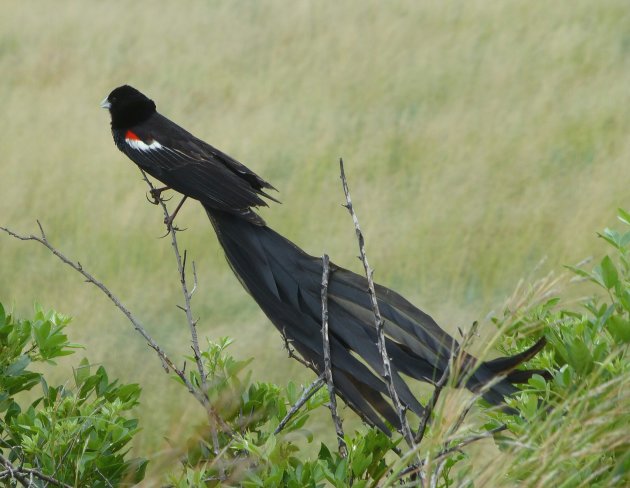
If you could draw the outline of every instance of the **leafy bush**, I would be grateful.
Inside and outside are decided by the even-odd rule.
[[[549,345],[525,366],[550,372],[551,381],[535,374],[519,393],[506,401],[518,413],[510,414],[482,403],[467,416],[472,399],[460,390],[447,388],[438,400],[423,441],[414,452],[406,450],[399,434],[391,437],[366,427],[345,436],[348,454],[345,459],[332,447],[320,442],[319,449],[311,449],[316,437],[309,429],[310,413],[328,403],[328,391],[315,381],[314,392],[292,416],[287,415],[309,389],[251,381],[248,361],[239,361],[228,354],[229,339],[208,343],[201,357],[207,376],[204,382],[196,369],[176,379],[202,389],[223,424],[210,420],[189,443],[179,471],[170,475],[169,486],[320,487],[366,487],[399,485],[440,487],[467,486],[534,486],[587,487],[629,486],[630,482],[630,401],[628,349],[630,342],[630,230],[623,233],[607,229],[600,235],[612,249],[590,272],[578,266],[569,269],[589,286],[590,298],[574,301],[556,295],[560,280],[549,276],[527,287],[520,286],[500,317],[495,318],[498,348],[508,356],[532,345],[532,335],[545,334]],[[110,382],[103,366],[94,371],[84,359],[74,373],[74,388],[48,386],[42,374],[28,369],[33,362],[48,362],[74,351],[64,332],[69,319],[58,314],[37,310],[33,321],[21,321],[8,316],[0,305],[0,411],[4,416],[0,431],[1,449],[13,466],[32,468],[73,486],[121,486],[142,480],[147,460],[126,458],[126,449],[138,429],[136,420],[127,417],[130,409],[138,402],[140,387]],[[40,384],[42,394],[28,405],[22,393]],[[485,456],[468,447],[480,439],[491,439]],[[630,226],[630,215],[620,210],[620,221]],[[6,468],[0,477],[11,478]],[[419,456],[422,466],[412,465]]]
[[[43,375],[28,368],[35,363],[55,364],[53,359],[72,354],[77,346],[70,343],[64,331],[71,319],[54,312],[45,312],[37,308],[33,320],[20,320],[8,315],[0,303],[0,412],[4,415],[0,427],[0,450],[14,467],[32,469],[72,486],[108,487],[113,485],[121,486],[142,480],[147,462],[145,459],[125,459],[129,443],[138,429],[138,420],[128,417],[129,410],[138,403],[141,388],[136,384],[119,385],[117,381],[110,382],[104,367],[100,367],[94,372],[85,358],[74,372],[74,386],[50,386]],[[39,385],[42,391],[30,402],[23,393]],[[46,481],[36,480],[32,486],[44,486]]]
[[[591,271],[571,267],[578,278],[596,286],[587,300],[573,301],[556,296],[559,280],[548,277],[518,291],[500,317],[493,320],[498,328],[497,339],[499,349],[506,354],[515,354],[532,345],[532,334],[544,333],[549,345],[526,365],[530,368],[547,370],[553,377],[549,382],[537,374],[508,403],[521,415],[509,415],[489,406],[480,406],[474,417],[458,430],[452,402],[440,399],[424,441],[418,449],[424,462],[425,478],[437,487],[462,486],[626,486],[630,481],[630,437],[626,434],[630,420],[630,364],[627,357],[630,340],[630,231],[622,233],[607,228],[600,236],[613,247],[611,255],[603,258]],[[293,384],[285,390],[269,384],[249,384],[246,373],[242,379],[238,379],[247,364],[236,362],[225,354],[226,340],[211,346],[205,357],[216,373],[213,398],[223,397],[221,413],[237,433],[232,437],[222,437],[216,457],[207,434],[184,460],[184,473],[172,480],[175,486],[239,486],[260,487],[283,486],[391,486],[398,483],[413,453],[403,453],[402,459],[391,456],[392,449],[402,446],[400,436],[390,439],[375,429],[364,428],[345,439],[348,446],[349,458],[342,459],[335,449],[322,443],[315,459],[306,460],[295,433],[310,443],[314,436],[306,430],[308,413],[327,401],[327,392],[323,388],[279,436],[272,435],[275,428],[299,395]],[[472,457],[470,450],[455,448],[464,440],[483,435],[503,424],[508,428],[493,438],[500,451],[488,461]],[[620,221],[630,224],[630,216],[621,210]],[[414,486],[421,482],[407,475],[406,484]]]
[[[508,354],[520,350],[531,342],[520,333],[534,329],[543,329],[550,345],[530,362],[530,366],[553,372],[553,380],[547,383],[539,376],[533,377],[521,393],[509,401],[522,415],[500,418],[515,436],[502,443],[512,457],[510,463],[498,471],[513,480],[533,486],[599,487],[630,485],[630,437],[627,432],[630,421],[630,363],[627,358],[630,341],[630,229],[623,233],[607,228],[600,236],[611,246],[611,254],[606,256],[590,271],[577,267],[569,267],[578,278],[595,286],[595,295],[580,302],[578,307],[563,308],[558,297],[548,297],[548,280],[543,280],[530,289],[528,296],[518,307],[505,311],[504,318],[495,322],[508,333],[501,336],[501,349]],[[630,226],[630,214],[620,210],[619,220]]]

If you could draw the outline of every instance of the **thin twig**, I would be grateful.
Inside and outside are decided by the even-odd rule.
[[[323,351],[325,376],[329,395],[329,406],[337,438],[339,453],[342,458],[347,457],[347,447],[344,438],[344,433],[341,420],[337,412],[337,406],[335,390],[332,371],[332,367],[329,336],[328,331],[329,327],[328,318],[328,290],[329,272],[330,268],[329,263],[329,256],[325,253],[322,257],[322,269],[323,267],[321,286],[322,329]]]
[[[373,274],[374,270],[370,267],[366,255],[364,238],[359,225],[358,219],[353,207],[344,170],[343,160],[340,158],[340,171],[342,184],[346,199],[346,207],[352,217],[359,246],[360,255],[368,283],[368,290],[372,305],[375,320],[375,324],[377,335],[377,344],[381,357],[383,369],[382,375],[384,378],[388,388],[389,394],[400,421],[402,434],[409,446],[413,449],[416,447],[413,435],[405,414],[405,410],[402,405],[399,398],[395,387],[390,360],[387,352],[384,331],[384,322],[380,313],[373,280]]]
[[[439,462],[438,467],[433,473],[430,479],[430,483],[429,488],[437,488],[437,486],[439,479],[448,459],[444,458]]]
[[[179,251],[176,233],[176,228],[172,223],[168,227],[171,238],[171,243],[175,256],[180,278],[180,282],[185,302],[184,309],[189,327],[191,336],[191,340],[194,357],[200,377],[203,392],[207,393],[207,379],[198,342],[198,338],[196,328],[196,322],[193,317],[191,306],[191,298],[197,287],[197,282],[196,271],[193,263],[194,284],[191,292],[188,291],[188,284],[186,278],[186,271],[187,251],[184,251],[184,255],[183,260]],[[164,202],[159,196],[157,199],[163,210],[166,222],[170,222],[170,215]],[[148,178],[145,172],[141,169],[141,173],[143,178],[149,187],[151,192],[155,192],[156,189]]]
[[[169,213],[166,204],[159,194],[156,200],[162,208],[164,215],[164,219],[167,229],[171,236],[171,243],[175,256],[179,274],[181,287],[185,302],[184,310],[189,328],[191,337],[191,345],[201,383],[201,387],[204,397],[207,398],[208,391],[207,378],[198,342],[197,327],[197,321],[193,317],[191,302],[192,297],[197,289],[198,282],[197,277],[195,263],[192,263],[193,275],[193,287],[189,293],[186,277],[187,250],[184,250],[183,260],[180,254],[176,235],[177,229],[173,223],[173,219],[187,198],[183,198],[176,208],[172,216]],[[214,415],[210,415],[210,425],[213,449],[216,458],[219,456],[220,448],[217,430],[215,425],[216,420]],[[156,190],[144,171],[140,169],[143,178],[149,187],[152,195]]]
[[[424,414],[419,425],[417,433],[414,440],[416,444],[420,444],[424,437],[429,421],[434,410],[442,390],[446,384],[449,377],[449,373],[451,361],[444,370],[442,375],[436,384],[431,397],[425,408]]]
[[[506,425],[503,424],[501,425],[489,430],[482,433],[473,435],[462,439],[457,445],[449,448],[446,448],[439,452],[434,459],[436,461],[441,459],[446,456],[447,456],[456,451],[460,450],[464,447],[477,441],[491,437],[492,437],[497,433],[501,432],[507,429]]]
[[[3,472],[0,472],[0,479],[7,476],[15,479],[24,486],[34,486],[34,483],[31,482],[33,477],[37,478],[53,485],[65,488],[72,488],[72,486],[65,483],[32,468],[19,467],[15,467],[10,461],[0,454],[0,463],[7,469]]]
[[[5,227],[0,227],[0,230],[17,239],[23,241],[33,241],[37,242],[45,247],[64,263],[79,273],[85,278],[86,282],[94,285],[104,293],[125,316],[131,323],[136,331],[146,340],[148,344],[156,353],[160,359],[165,370],[174,372],[184,384],[190,393],[199,401],[209,414],[225,431],[230,432],[231,430],[227,424],[221,419],[210,403],[206,394],[194,386],[188,379],[183,371],[176,367],[174,363],[149,334],[139,321],[106,286],[85,270],[79,262],[73,262],[50,244],[41,224],[38,220],[37,223],[40,229],[41,237],[33,235],[20,235]]]
[[[507,425],[500,425],[490,430],[461,439],[456,445],[442,450],[432,459],[435,461],[439,461],[453,453],[459,451],[468,445],[480,440],[492,437],[497,433],[501,432],[507,429]],[[398,478],[401,478],[405,476],[420,472],[423,468],[425,464],[423,460],[420,466],[415,465],[403,470],[398,474]]]
[[[324,382],[324,375],[322,374],[307,387],[303,392],[301,396],[298,400],[292,407],[282,420],[278,425],[274,431],[274,435],[277,435],[287,424],[291,419],[308,400],[320,389]]]
[[[483,386],[480,390],[476,392],[474,396],[470,398],[464,407],[457,420],[449,428],[445,436],[447,439],[454,435],[459,429],[467,416],[479,399],[490,389],[506,377],[501,375],[495,377]]]
[[[288,354],[288,357],[294,359],[306,367],[310,369],[317,373],[317,368],[311,362],[304,359],[295,353],[295,351],[290,343],[292,341],[286,336],[284,329],[281,333],[284,343],[285,348]]]
[[[478,328],[478,323],[474,322],[470,329],[466,334],[462,333],[462,341],[455,346],[451,352],[447,366],[444,370],[442,375],[436,384],[430,400],[427,405],[422,419],[415,437],[415,442],[419,445],[424,437],[431,416],[434,410],[440,395],[452,372],[453,376],[457,376],[459,368],[464,362],[460,357],[460,353],[465,355],[464,351],[476,333]]]

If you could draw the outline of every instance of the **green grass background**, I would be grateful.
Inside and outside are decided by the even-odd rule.
[[[0,223],[20,232],[33,233],[40,218],[52,243],[82,264],[116,293],[174,358],[189,353],[189,340],[183,314],[174,306],[182,301],[169,239],[158,240],[163,230],[161,210],[148,204],[138,170],[112,145],[108,114],[97,106],[113,87],[129,82],[156,100],[159,110],[202,138],[237,158],[279,188],[282,203],[262,212],[268,224],[314,255],[328,252],[337,264],[360,270],[352,223],[344,208],[337,161],[342,155],[377,281],[399,291],[450,330],[468,324],[500,306],[520,278],[529,275],[544,257],[544,270],[554,270],[594,253],[595,231],[614,223],[615,207],[630,207],[630,10],[626,1],[521,2],[214,2],[63,2],[4,2],[0,19]],[[161,438],[181,439],[202,413],[192,398],[162,372],[158,360],[109,301],[41,248],[0,235],[0,300],[17,312],[26,313],[35,301],[74,316],[71,339],[86,345],[85,354],[123,380],[144,385],[144,404],[138,409],[145,429],[136,446],[143,455],[169,451]],[[285,354],[278,334],[232,276],[202,208],[189,202],[178,218],[180,242],[197,264],[200,285],[193,303],[202,337],[229,335],[237,339],[232,352],[241,357],[255,356],[255,377],[284,383],[311,377]]]

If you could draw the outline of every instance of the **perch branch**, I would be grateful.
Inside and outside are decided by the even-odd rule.
[[[281,333],[284,343],[285,348],[288,353],[288,357],[294,359],[306,367],[312,370],[317,373],[317,369],[311,362],[304,359],[295,353],[295,351],[290,343],[291,341],[285,333],[284,328]]]
[[[384,331],[384,322],[380,313],[373,278],[373,270],[369,265],[365,249],[365,243],[363,235],[359,225],[359,222],[353,207],[344,170],[343,160],[340,158],[340,173],[342,184],[346,199],[346,207],[352,217],[359,246],[360,256],[368,283],[368,290],[374,315],[377,335],[377,344],[381,357],[383,369],[382,375],[384,378],[388,388],[389,394],[400,421],[402,434],[409,446],[414,450],[416,446],[413,434],[409,425],[405,414],[405,410],[401,403],[395,387],[390,360],[387,352]]]
[[[322,329],[323,351],[325,375],[329,396],[329,406],[332,418],[335,428],[340,456],[344,458],[347,457],[347,447],[344,438],[344,433],[341,420],[337,412],[337,406],[335,390],[332,371],[332,367],[329,336],[328,331],[329,327],[328,318],[328,287],[330,266],[329,265],[329,256],[325,253],[322,257],[322,269],[323,267],[321,286]]]
[[[72,488],[72,486],[62,482],[35,469],[22,467],[15,467],[10,461],[0,454],[0,464],[5,468],[4,471],[0,472],[0,480],[8,478],[16,479],[21,485],[26,487],[35,486],[33,478],[37,478],[40,480],[52,485],[64,488]]]
[[[188,290],[188,283],[186,277],[186,271],[187,251],[184,252],[183,260],[179,250],[176,234],[177,230],[172,224],[167,226],[171,237],[171,243],[175,256],[179,274],[182,291],[185,303],[184,312],[185,312],[191,336],[191,343],[197,368],[200,376],[202,389],[204,393],[207,391],[207,378],[200,351],[196,327],[197,321],[194,320],[191,307],[191,299],[197,287],[197,277],[194,261],[192,265],[194,281],[191,291]],[[156,200],[162,208],[166,222],[170,222],[171,217],[165,203],[159,194]],[[140,170],[143,178],[149,187],[152,195],[158,192],[157,190],[148,178],[144,171]]]
[[[160,359],[165,370],[174,372],[184,384],[188,390],[202,405],[213,419],[224,429],[228,432],[232,431],[229,427],[219,416],[210,403],[206,394],[194,386],[188,379],[184,371],[179,369],[149,334],[139,321],[109,289],[105,285],[84,269],[82,265],[78,262],[74,262],[68,258],[53,246],[49,242],[40,221],[37,221],[40,231],[40,236],[30,235],[20,235],[5,227],[0,227],[0,230],[17,239],[23,241],[33,241],[37,242],[45,247],[59,259],[64,263],[82,275],[87,283],[91,283],[104,293],[125,316],[131,323],[136,331],[146,340],[148,344],[156,353]]]
[[[415,439],[416,444],[420,444],[425,435],[429,420],[434,410],[440,395],[452,372],[455,375],[459,374],[457,366],[463,362],[460,358],[460,353],[465,350],[476,333],[478,328],[478,323],[474,322],[470,329],[466,334],[462,334],[462,341],[455,346],[451,352],[448,364],[440,378],[436,384],[431,397],[427,405],[423,416],[420,422],[418,430]]]
[[[167,230],[171,237],[171,244],[176,260],[185,307],[180,307],[185,313],[191,337],[191,347],[193,351],[193,356],[196,364],[200,379],[203,396],[207,401],[208,397],[207,394],[208,389],[207,378],[198,342],[197,327],[197,321],[193,317],[191,302],[192,297],[196,290],[198,283],[196,269],[194,261],[192,262],[193,278],[193,285],[189,292],[186,276],[187,250],[184,250],[183,260],[179,250],[176,233],[178,229],[173,224],[173,220],[187,198],[185,197],[181,200],[171,216],[164,201],[161,197],[161,193],[160,189],[156,189],[149,179],[144,171],[140,169],[143,178],[149,187],[151,195],[155,198],[155,202],[161,206],[164,214],[164,220]],[[210,424],[213,449],[215,456],[218,456],[220,451],[217,431],[215,425],[217,415],[210,415]]]
[[[464,447],[480,440],[492,437],[496,434],[507,429],[507,425],[500,425],[490,430],[463,438],[455,445],[441,450],[433,459],[435,461],[440,461],[454,452],[458,452]],[[423,460],[420,466],[414,465],[402,471],[398,474],[398,478],[419,473],[423,468],[425,464]]]
[[[324,382],[324,375],[322,374],[307,387],[303,392],[301,396],[298,400],[292,407],[282,420],[278,425],[274,431],[274,435],[277,435],[287,424],[291,419],[299,410],[320,388]]]

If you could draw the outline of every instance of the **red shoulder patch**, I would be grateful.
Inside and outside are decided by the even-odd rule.
[[[135,133],[130,130],[128,130],[125,135],[125,138],[128,140],[141,140]]]

